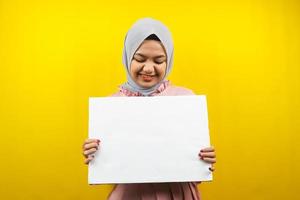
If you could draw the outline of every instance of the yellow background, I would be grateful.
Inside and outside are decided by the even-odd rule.
[[[175,58],[173,70],[169,78],[175,84],[190,88],[198,94],[206,94],[208,99],[211,136],[212,144],[216,147],[218,160],[213,182],[204,183],[199,186],[204,200],[254,200],[299,199],[300,173],[299,136],[300,130],[300,2],[296,0],[226,1],[170,1],[159,0],[145,1],[90,1],[67,1],[63,0],[35,1],[0,0],[0,147],[1,162],[0,169],[0,198],[7,200],[28,200],[105,199],[112,186],[87,186],[87,168],[83,163],[81,152],[81,144],[87,136],[88,124],[88,96],[107,96],[117,91],[117,86],[125,81],[125,73],[121,61],[123,40],[128,28],[139,18],[149,16],[160,20],[168,26],[173,34],[175,45]]]

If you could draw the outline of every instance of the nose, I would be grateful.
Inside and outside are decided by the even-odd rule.
[[[143,68],[143,71],[148,74],[152,74],[154,70],[154,63],[150,62],[149,62],[145,63],[145,64]]]

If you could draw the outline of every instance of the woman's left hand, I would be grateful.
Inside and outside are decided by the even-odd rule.
[[[216,156],[215,149],[213,147],[209,147],[207,148],[201,149],[199,153],[199,155],[200,159],[206,162],[211,164],[211,167],[208,169],[213,172],[215,169],[213,165],[215,162],[216,164]]]

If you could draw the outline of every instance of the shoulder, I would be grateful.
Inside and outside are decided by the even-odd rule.
[[[195,93],[190,89],[184,87],[172,85],[169,85],[164,92],[167,94],[165,95],[195,95]]]
[[[126,96],[121,92],[119,91],[114,93],[108,96],[112,97],[119,97]]]

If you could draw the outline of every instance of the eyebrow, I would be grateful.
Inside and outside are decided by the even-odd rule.
[[[139,53],[134,54],[137,55],[144,57],[148,57],[146,55]],[[159,56],[155,56],[155,58],[167,57],[164,55],[157,55]]]

